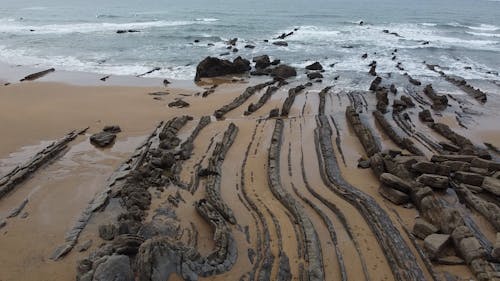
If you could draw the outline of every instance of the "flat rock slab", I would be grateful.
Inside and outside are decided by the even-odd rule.
[[[438,228],[432,224],[425,220],[421,218],[417,218],[415,222],[415,224],[412,231],[414,235],[421,239],[425,239],[428,236],[437,232]]]
[[[449,181],[448,177],[430,174],[423,174],[417,178],[417,182],[437,189],[447,189],[449,185]]]
[[[400,191],[386,186],[382,184],[379,189],[379,193],[385,198],[393,203],[397,205],[407,204],[410,200],[410,199],[409,195]]]

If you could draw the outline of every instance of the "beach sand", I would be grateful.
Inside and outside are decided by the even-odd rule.
[[[75,280],[77,261],[86,257],[104,242],[98,235],[99,224],[113,221],[116,214],[112,209],[95,215],[81,234],[77,246],[90,239],[93,245],[85,252],[72,251],[59,261],[50,261],[51,254],[60,244],[90,200],[105,187],[106,180],[134,151],[159,123],[181,115],[191,115],[194,119],[177,134],[184,141],[202,116],[211,115],[220,106],[228,103],[250,86],[265,80],[254,78],[232,83],[222,80],[211,80],[199,85],[186,81],[176,82],[166,87],[157,79],[118,78],[102,84],[97,75],[72,73],[52,74],[33,82],[14,82],[30,72],[22,69],[0,76],[9,85],[0,86],[0,176],[25,162],[39,150],[73,130],[89,128],[85,134],[77,137],[60,157],[54,159],[0,200],[0,221],[27,198],[28,202],[18,217],[6,219],[7,224],[0,231],[0,281],[27,280]],[[243,114],[251,102],[256,102],[263,92],[259,92],[219,121],[214,118],[195,140],[192,157],[184,162],[180,177],[185,183],[196,176],[196,162],[206,166],[208,158],[231,121],[239,128],[236,140],[223,161],[221,182],[222,198],[233,211],[239,224],[230,226],[238,248],[238,258],[231,271],[199,280],[237,280],[253,268],[247,249],[262,247],[261,236],[267,226],[270,239],[270,251],[278,258],[282,252],[288,256],[293,280],[299,280],[301,268],[309,263],[299,249],[302,242],[300,226],[290,217],[290,213],[273,195],[269,188],[267,179],[268,151],[275,122],[267,117],[271,109],[281,107],[289,88],[295,84],[281,87],[262,108],[247,117]],[[391,271],[391,266],[369,225],[358,210],[337,193],[332,192],[322,179],[314,137],[319,99],[317,94],[324,86],[316,84],[297,97],[285,125],[281,156],[281,179],[283,187],[302,207],[311,220],[319,237],[326,280],[337,280],[340,276],[337,254],[326,223],[312,205],[305,204],[304,197],[320,208],[333,223],[349,280],[364,280],[367,274],[371,280],[396,280]],[[393,205],[378,193],[379,181],[371,170],[356,169],[358,159],[366,154],[345,117],[344,110],[350,99],[346,96],[336,97],[332,93],[327,99],[327,108],[337,123],[341,145],[334,145],[336,154],[343,152],[345,163],[337,156],[343,177],[352,185],[373,197],[391,219],[408,245],[413,244],[403,228],[412,228],[417,210]],[[172,185],[163,193],[152,191],[153,199],[146,220],[152,220],[153,211],[178,190],[185,201],[179,204],[176,212],[182,228],[190,228],[193,222],[198,231],[197,248],[201,255],[209,255],[214,246],[212,228],[195,210],[192,203],[205,197],[205,180],[201,180],[199,187],[194,194]],[[434,117],[470,139],[476,144],[488,143],[500,147],[500,133],[497,126],[500,98],[490,95],[482,115],[474,116],[475,125],[465,130],[457,124],[453,110],[449,109]],[[100,131],[106,125],[119,125],[122,131],[111,148],[99,149],[90,144],[89,136]],[[450,272],[463,278],[474,276],[467,266],[434,266],[437,273]],[[387,138],[372,119],[369,124],[380,138],[382,149],[394,149],[398,146]],[[495,230],[483,219],[476,219],[489,241],[494,242]],[[180,98],[191,105],[185,108],[170,108],[167,104]],[[332,202],[347,219],[347,225],[338,213],[324,205],[320,198]],[[219,85],[206,99],[198,95],[211,85],[211,81]],[[421,123],[416,123],[416,128],[431,135],[433,139],[443,140]],[[272,265],[271,280],[276,280],[280,259],[276,258]],[[420,256],[416,261],[429,281],[431,275]],[[249,199],[260,210],[262,217],[257,217],[249,209]],[[306,188],[306,182],[316,191],[316,196]],[[417,248],[409,246],[414,256],[418,256]],[[370,108],[374,107],[374,98],[368,98]],[[331,143],[336,144],[337,133],[333,133]],[[179,276],[172,275],[169,280],[181,280]],[[155,92],[169,93],[164,95],[149,95]],[[432,151],[425,151],[426,156],[432,156]]]

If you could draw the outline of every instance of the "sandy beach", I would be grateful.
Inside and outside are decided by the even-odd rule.
[[[244,75],[198,81],[177,81],[164,86],[161,79],[114,77],[102,82],[97,74],[57,71],[34,81],[17,82],[23,77],[40,69],[4,66],[0,78],[0,187],[12,185],[0,198],[0,280],[105,280],[95,276],[121,276],[119,280],[196,280],[254,280],[258,275],[265,280],[466,280],[498,274],[493,267],[498,240],[498,168],[500,137],[498,126],[500,102],[499,88],[491,84],[486,85],[487,103],[479,102],[457,87],[440,77],[424,78],[422,85],[412,85],[406,76],[383,76],[383,85],[397,84],[398,94],[385,93],[389,129],[374,118],[372,112],[380,110],[381,90],[367,91],[374,77],[368,74],[356,74],[359,91],[346,90],[340,85],[314,82],[292,93],[291,89],[307,83],[308,79],[275,80]],[[24,169],[36,154],[71,132],[86,129],[36,169]],[[98,149],[89,139],[110,124],[122,128],[111,145]],[[463,251],[469,249],[453,241],[458,228],[465,228],[472,242],[482,254],[470,257]],[[446,109],[436,110],[430,106],[435,101],[424,94],[424,86],[432,82],[436,91],[448,96]],[[453,172],[433,155],[459,160],[466,167]],[[436,228],[422,237],[414,228],[417,218]],[[434,181],[424,183],[421,174],[443,177],[447,184],[444,190]],[[396,109],[395,101],[404,94],[417,105]],[[222,114],[220,110],[244,93],[250,93],[249,97]],[[412,140],[411,145],[404,147],[389,134],[390,128],[398,135]],[[30,172],[18,182],[11,182],[16,167]],[[424,122],[418,115],[424,109],[431,109],[434,122]],[[443,124],[464,139],[440,132],[434,124]],[[294,99],[287,114],[279,114],[283,104],[292,95]],[[431,242],[430,235],[446,236],[446,243]],[[168,106],[179,99],[187,103],[182,109]],[[167,167],[157,163],[163,156],[173,162]],[[384,159],[382,175],[375,159]],[[347,107],[353,107],[358,115],[349,117]],[[470,265],[472,261],[482,262],[481,270]],[[373,154],[367,148],[374,143],[378,148]],[[424,203],[423,198],[431,198],[439,203]],[[370,161],[364,169],[359,158]],[[426,172],[417,169],[426,162]],[[262,98],[268,89],[271,96],[267,99]],[[269,116],[275,108],[279,115]],[[127,259],[125,264],[113,259]],[[426,195],[419,194],[425,185]]]

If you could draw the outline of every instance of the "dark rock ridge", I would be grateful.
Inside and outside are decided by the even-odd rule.
[[[27,161],[17,166],[0,178],[0,199],[15,188],[43,166],[51,162],[51,160],[62,154],[67,148],[68,143],[75,139],[79,135],[84,134],[88,128],[77,131],[73,131],[58,140],[53,142],[37,153]]]
[[[258,91],[266,87],[275,83],[274,81],[271,81],[249,87],[240,95],[234,99],[231,103],[225,105],[218,109],[214,112],[214,116],[218,119],[221,119],[225,114],[241,105],[253,95]]]
[[[282,107],[281,112],[281,116],[288,116],[288,115],[293,104],[296,96],[305,89],[305,86],[301,85],[298,86],[290,89],[289,89],[287,98],[285,100]]]
[[[424,93],[431,99],[433,103],[432,108],[437,110],[441,110],[446,108],[448,105],[448,100],[446,96],[447,95],[438,95],[434,90],[431,84],[428,84],[424,89]]]
[[[227,75],[234,74],[241,74],[246,72],[251,69],[250,62],[247,60],[240,57],[235,58],[232,62],[213,57],[208,57],[201,61],[198,65],[196,71],[195,81],[198,81],[202,78],[214,77]]]
[[[49,69],[45,70],[28,75],[24,77],[24,78],[20,80],[21,82],[26,81],[32,81],[40,78],[50,73],[55,71],[54,67]]]

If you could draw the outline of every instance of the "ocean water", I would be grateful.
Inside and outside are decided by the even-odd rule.
[[[238,38],[237,53],[231,53],[223,58],[245,57],[249,59],[255,55],[267,54],[291,65],[303,66],[317,59],[331,71],[367,71],[367,62],[377,59],[379,72],[399,72],[390,54],[396,48],[398,60],[411,75],[437,75],[424,67],[423,61],[447,67],[448,72],[472,79],[499,80],[500,62],[500,1],[496,0],[349,0],[275,0],[271,1],[215,0],[210,1],[194,0],[173,1],[169,0],[2,0],[0,7],[0,61],[17,65],[39,66],[116,75],[138,75],[158,66],[162,69],[146,76],[176,79],[193,79],[197,62],[208,56],[217,56],[228,51],[225,42],[232,38]],[[272,44],[274,37],[298,28],[292,36],[286,38],[289,47],[279,47]],[[116,34],[119,29],[135,29],[141,32]],[[368,60],[359,59],[364,52],[369,54]],[[388,35],[382,31],[397,32],[400,36]],[[244,49],[245,44],[255,45],[256,49]]]

